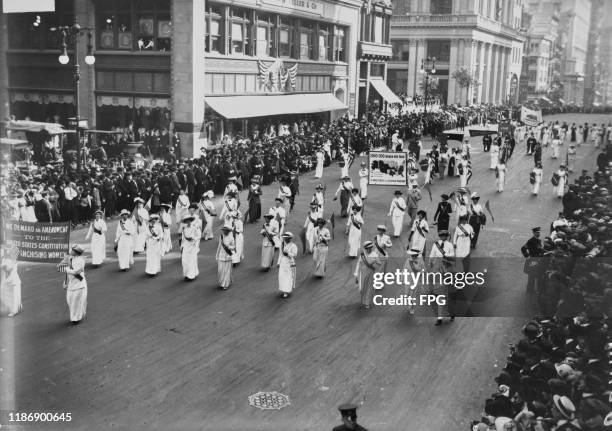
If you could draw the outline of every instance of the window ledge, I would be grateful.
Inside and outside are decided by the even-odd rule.
[[[250,60],[254,61],[258,60],[267,61],[275,61],[277,57],[259,57],[247,55],[234,54],[228,55],[223,54],[219,53],[213,53],[205,52],[205,58],[228,59],[235,59]],[[296,59],[288,57],[279,57],[277,58],[284,62],[295,63],[325,64],[348,65],[348,63],[343,61],[325,61],[305,59]]]

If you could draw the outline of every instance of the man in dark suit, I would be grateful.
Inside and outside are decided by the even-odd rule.
[[[537,289],[541,289],[543,282],[543,272],[541,268],[543,263],[541,258],[544,256],[544,250],[542,240],[540,239],[541,231],[541,227],[536,227],[532,229],[533,235],[521,248],[521,252],[525,258],[527,258],[524,271],[528,274],[527,288],[527,292],[533,292]]]
[[[126,193],[125,204],[129,206],[127,209],[131,211],[134,209],[135,205],[134,199],[139,196],[139,191],[138,186],[132,176],[132,173],[128,172],[125,176],[124,182]]]
[[[35,201],[34,206],[34,210],[36,218],[38,222],[53,222],[52,213],[52,209],[50,204],[47,198],[47,192],[42,192],[41,197]]]
[[[485,135],[483,138],[482,142],[483,144],[483,150],[484,152],[488,152],[490,149],[492,143],[492,139],[490,135]]]

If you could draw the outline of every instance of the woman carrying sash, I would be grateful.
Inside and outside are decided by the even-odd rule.
[[[352,209],[352,213],[347,223],[348,239],[348,257],[354,258],[358,256],[360,247],[361,236],[361,232],[364,221],[360,214],[361,207],[354,206]]]
[[[307,244],[307,249],[309,253],[313,253],[315,245],[315,232],[317,220],[322,217],[322,215],[317,204],[315,203],[311,203],[309,213],[305,220],[304,225],[305,231],[306,231],[305,235]]]
[[[7,315],[11,318],[21,311],[22,307],[21,298],[21,281],[17,269],[18,250],[16,246],[10,247],[2,245],[0,288],[0,312]]]
[[[283,242],[278,262],[279,272],[279,289],[281,292],[281,298],[287,298],[292,293],[295,288],[296,275],[295,262],[295,258],[299,252],[296,244],[292,242],[293,234],[289,232],[285,232],[282,236]]]
[[[395,196],[391,203],[390,208],[388,215],[391,219],[394,231],[393,234],[396,239],[401,235],[403,225],[404,215],[406,211],[407,207],[405,199],[402,196],[402,192],[398,190],[394,192]]]
[[[164,247],[163,242],[163,230],[160,223],[158,223],[160,216],[153,214],[149,219],[149,223],[146,234],[147,235],[146,242],[146,262],[145,273],[152,277],[161,272],[161,259]]]
[[[410,248],[414,250],[418,250],[422,254],[424,253],[427,239],[427,235],[429,231],[429,227],[426,218],[426,212],[420,209],[417,213],[417,217],[413,224],[409,238]]]
[[[221,228],[222,234],[220,238],[216,254],[216,259],[218,263],[218,285],[221,290],[226,290],[231,286],[232,280],[233,254],[234,255],[236,248],[232,228],[229,226],[224,226]]]
[[[374,239],[373,243],[379,256],[381,263],[380,272],[386,272],[388,260],[388,254],[387,250],[392,247],[391,239],[386,233],[386,226],[382,225],[377,225],[377,234]]]
[[[86,238],[87,240],[91,240],[92,265],[97,266],[101,265],[104,261],[106,257],[106,238],[107,226],[103,218],[103,212],[99,210],[95,212],[95,220],[90,225]]]
[[[265,222],[260,233],[263,235],[262,243],[261,266],[265,271],[269,271],[273,264],[275,251],[278,245],[279,224],[274,218],[274,214],[273,211],[265,215],[264,214]]]
[[[313,256],[315,275],[320,278],[324,277],[326,269],[326,262],[328,251],[328,244],[331,239],[331,235],[329,231],[325,226],[326,222],[323,218],[317,218],[317,228],[315,228],[315,246]]]
[[[429,257],[429,271],[434,274],[439,274],[434,277],[436,284],[432,286],[431,293],[435,295],[442,295],[445,299],[445,305],[435,304],[437,319],[435,325],[439,326],[442,324],[443,318],[449,316],[451,321],[454,321],[454,310],[449,310],[450,301],[449,294],[449,286],[444,283],[444,275],[451,271],[452,265],[454,258],[454,247],[448,240],[450,235],[448,231],[440,231],[438,234],[440,239],[433,244]]]
[[[172,220],[169,212],[172,205],[163,203],[160,207],[160,224],[162,228],[163,233],[162,252],[162,256],[169,252],[172,248],[171,232],[171,228]]]
[[[408,257],[404,265],[404,269],[411,273],[415,274],[422,273],[424,276],[425,265],[422,254],[419,250],[409,249],[407,251]],[[404,293],[410,297],[415,298],[411,304],[409,304],[409,310],[410,314],[415,314],[415,303],[418,303],[419,296],[423,293],[420,285],[417,284],[413,285],[407,285],[406,283]],[[413,276],[413,280],[416,280],[417,276]]]
[[[67,275],[64,284],[64,288],[66,291],[66,298],[69,309],[70,319],[71,324],[76,325],[82,320],[86,313],[87,301],[87,284],[84,273],[85,261],[81,256],[84,250],[80,245],[73,245],[68,258],[68,264],[63,270]]]
[[[133,251],[134,237],[136,234],[136,228],[133,222],[129,218],[130,214],[128,210],[125,209],[120,212],[120,219],[117,227],[115,239],[115,250],[117,253],[119,267],[121,271],[127,271],[133,263]]]
[[[201,233],[200,232],[193,222],[196,217],[189,215],[182,219],[183,228],[181,234],[182,235],[181,240],[181,260],[183,271],[183,276],[186,281],[192,281],[199,275],[198,262],[198,256]]]
[[[381,262],[379,254],[372,241],[366,241],[364,244],[363,249],[358,260],[354,274],[356,283],[361,294],[361,307],[368,309],[371,306],[374,292],[373,281],[374,274],[381,268]]]

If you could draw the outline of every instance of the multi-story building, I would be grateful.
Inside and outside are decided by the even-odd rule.
[[[454,104],[479,103],[483,102],[496,103],[518,100],[518,82],[521,72],[523,43],[525,39],[521,31],[522,9],[522,0],[398,0],[395,4],[391,26],[391,41],[394,51],[388,74],[388,82],[397,93],[404,93],[411,97],[423,94],[423,74],[420,74],[424,58],[436,58],[436,70],[437,94],[443,103]],[[454,72],[463,68],[479,83],[469,87],[461,87],[453,76]]]
[[[178,132],[186,155],[199,154],[200,146],[216,142],[226,133],[246,134],[269,125],[311,116],[319,116],[328,120],[348,112],[358,114],[358,100],[367,99],[371,79],[385,80],[386,60],[390,58],[389,31],[390,4],[358,0],[214,0],[205,2],[196,0],[56,0],[56,12],[3,14],[0,21],[3,36],[0,40],[0,75],[4,116],[65,123],[75,112],[75,87],[71,65],[57,62],[61,47],[59,33],[51,30],[59,25],[70,25],[76,20],[83,27],[91,28],[96,60],[94,65],[87,65],[84,59],[88,41],[86,35],[78,39],[80,72],[79,115],[88,119],[90,127],[109,129],[113,127],[158,128]],[[73,58],[73,41],[68,41],[68,55]],[[366,69],[365,82],[358,76],[361,69]]]
[[[602,74],[603,70],[601,46],[602,27],[604,23],[605,11],[607,1],[603,0],[592,0],[592,4],[590,24],[590,28],[585,75],[584,98],[584,106],[598,106],[602,105],[604,82]]]
[[[527,35],[524,52],[523,61],[522,86],[523,90],[521,101],[530,101],[545,97],[550,89],[550,62],[553,55],[559,20],[559,11],[557,5],[553,2],[530,0],[525,3],[523,19],[523,27],[526,31]]]
[[[604,17],[601,30],[600,53],[601,64],[602,96],[601,104],[608,106],[612,106],[612,83],[609,82],[612,78],[612,6],[608,3],[604,9]]]
[[[591,0],[561,0],[561,16],[559,25],[562,50],[561,55],[561,78],[563,85],[563,98],[565,103],[578,106],[583,106],[587,56],[591,16]]]

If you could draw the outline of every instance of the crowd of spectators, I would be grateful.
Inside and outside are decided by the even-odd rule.
[[[523,327],[523,337],[516,345],[512,345],[504,370],[496,378],[497,392],[487,399],[481,420],[472,422],[473,430],[558,431],[578,430],[599,431],[612,429],[612,398],[610,368],[612,353],[610,333],[612,301],[612,201],[610,190],[612,183],[608,150],[598,156],[598,170],[591,176],[585,171],[568,187],[571,198],[563,200],[563,212],[551,223],[549,235],[536,244],[528,259],[539,259],[533,275],[537,278],[534,291],[529,293],[536,296],[539,310],[539,315]]]

